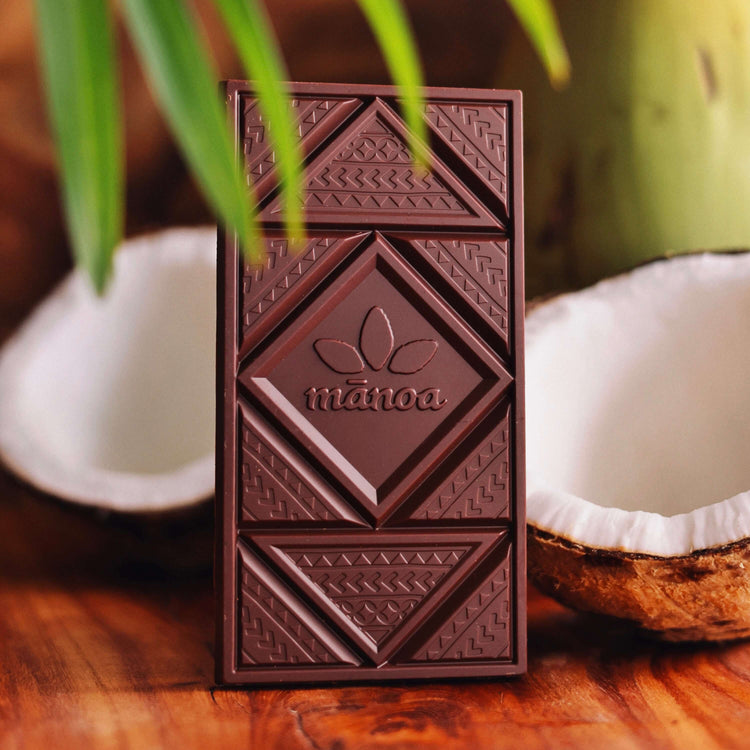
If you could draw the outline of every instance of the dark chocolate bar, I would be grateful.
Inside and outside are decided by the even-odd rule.
[[[267,124],[246,82],[228,82],[225,93],[239,153],[258,200],[267,258],[257,266],[244,261],[233,235],[219,232],[217,507],[218,682],[254,684],[487,676],[523,672],[526,660],[525,597],[522,210],[520,93],[505,91],[427,89],[425,114],[431,141],[431,171],[415,170],[395,88],[294,83],[292,105],[306,160],[304,200],[308,231],[300,249],[291,250],[281,227],[280,202]]]

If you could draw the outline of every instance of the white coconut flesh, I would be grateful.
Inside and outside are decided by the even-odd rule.
[[[531,311],[526,325],[528,520],[534,528],[587,548],[668,557],[729,545],[750,536],[750,253],[692,255],[656,262],[577,293],[561,296]]]
[[[97,298],[81,272],[73,271],[33,313],[0,352],[0,459],[21,477],[46,492],[73,501],[121,511],[157,511],[189,505],[212,495],[214,486],[215,318],[216,228],[168,230],[129,241],[116,253],[114,277],[104,298]]]

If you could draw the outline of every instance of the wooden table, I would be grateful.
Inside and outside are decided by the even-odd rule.
[[[524,677],[501,681],[299,690],[230,690],[213,687],[213,609],[209,565],[210,507],[176,520],[135,521],[76,510],[40,495],[0,471],[0,746],[1,750],[89,748],[189,748],[248,747],[259,750],[367,750],[371,748],[425,748],[485,750],[489,748],[605,748],[609,750],[636,748],[750,748],[750,644],[679,647],[645,642],[625,626],[573,613],[534,591],[529,602],[529,673]]]

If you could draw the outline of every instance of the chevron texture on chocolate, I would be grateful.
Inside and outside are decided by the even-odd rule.
[[[264,262],[259,264],[244,263],[242,281],[242,326],[244,335],[252,328],[273,308],[281,301],[289,297],[289,293],[298,290],[300,283],[307,275],[315,272],[318,267],[334,263],[358,242],[365,234],[346,237],[308,237],[303,247],[292,249],[285,237],[267,239],[265,243],[266,254]]]
[[[437,239],[414,240],[413,244],[435,269],[466,298],[470,305],[485,318],[501,337],[507,346],[509,342],[509,290],[507,240],[461,239]]]
[[[438,220],[477,226],[498,227],[498,222],[434,155],[429,173],[415,169],[413,157],[406,144],[406,131],[402,121],[381,100],[377,100],[347,128],[337,133],[334,143],[308,165],[304,200],[308,221],[314,222],[328,218],[355,217],[354,223],[363,224],[365,216],[371,216],[379,221],[426,222]],[[277,197],[263,213],[264,217],[278,220],[281,210],[281,201]]]
[[[414,169],[411,156],[403,141],[391,130],[381,118],[376,118],[337,154],[335,158],[307,184],[305,206],[313,210],[339,209],[349,207],[368,210],[417,211],[421,213],[446,212],[462,216],[467,212],[460,201],[436,178],[429,173],[419,174]]]
[[[255,556],[243,547],[239,547],[242,564],[241,573],[239,626],[240,632],[240,659],[243,664],[258,665],[343,664],[356,665],[361,660],[314,619],[311,612],[291,593],[282,594],[284,587]]]
[[[324,494],[318,489],[314,489],[309,481],[305,481],[283,456],[290,452],[282,446],[282,439],[267,426],[263,427],[259,417],[242,406],[240,412],[242,434],[241,463],[241,517],[243,521],[276,522],[336,522],[344,521],[356,525],[364,523],[328,488]]]
[[[249,427],[243,425],[242,458],[242,511],[244,519],[260,521],[296,521],[309,520],[322,521],[333,520],[335,517],[315,495],[283,461],[280,457],[273,453]]]
[[[487,519],[501,519],[508,518],[510,499],[509,476],[510,461],[509,450],[509,417],[508,412],[485,440],[462,461],[458,469],[452,472],[449,479],[411,514],[411,518],[417,520],[452,519],[456,520]]]
[[[511,659],[510,568],[507,544],[498,564],[482,582],[434,633],[407,661],[450,661]]]
[[[273,183],[273,171],[276,161],[276,156],[269,138],[269,127],[257,100],[248,97],[245,101],[242,116],[242,144],[247,184],[253,186],[259,198],[263,197],[268,189]],[[303,150],[308,153],[343,122],[361,104],[357,98],[341,98],[293,97],[291,101],[292,115],[296,120],[297,133],[302,143]]]
[[[468,164],[472,171],[481,177],[484,182],[501,201],[507,210],[508,200],[508,175],[507,152],[508,136],[507,107],[503,105],[491,105],[479,103],[461,103],[429,102],[426,107],[426,119],[458,157]]]

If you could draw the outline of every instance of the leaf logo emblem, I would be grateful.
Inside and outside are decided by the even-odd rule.
[[[361,351],[365,359],[373,370],[380,371],[386,364],[393,350],[394,338],[392,327],[386,313],[379,307],[373,307],[368,312],[362,325],[359,342]]]
[[[387,369],[394,374],[412,374],[420,371],[434,358],[439,344],[433,339],[418,339],[405,343],[394,350],[395,340],[390,320],[382,307],[374,306],[368,311],[361,326],[358,348],[347,342],[338,339],[328,338],[317,339],[314,343],[314,349],[322,361],[333,371],[342,374],[358,374],[363,372],[366,364],[374,371],[380,371],[387,365]]]
[[[319,339],[314,342],[314,347],[318,355],[321,359],[329,368],[338,373],[345,374],[356,374],[361,373],[364,369],[364,364],[357,350],[352,345],[342,341],[334,339]]]

